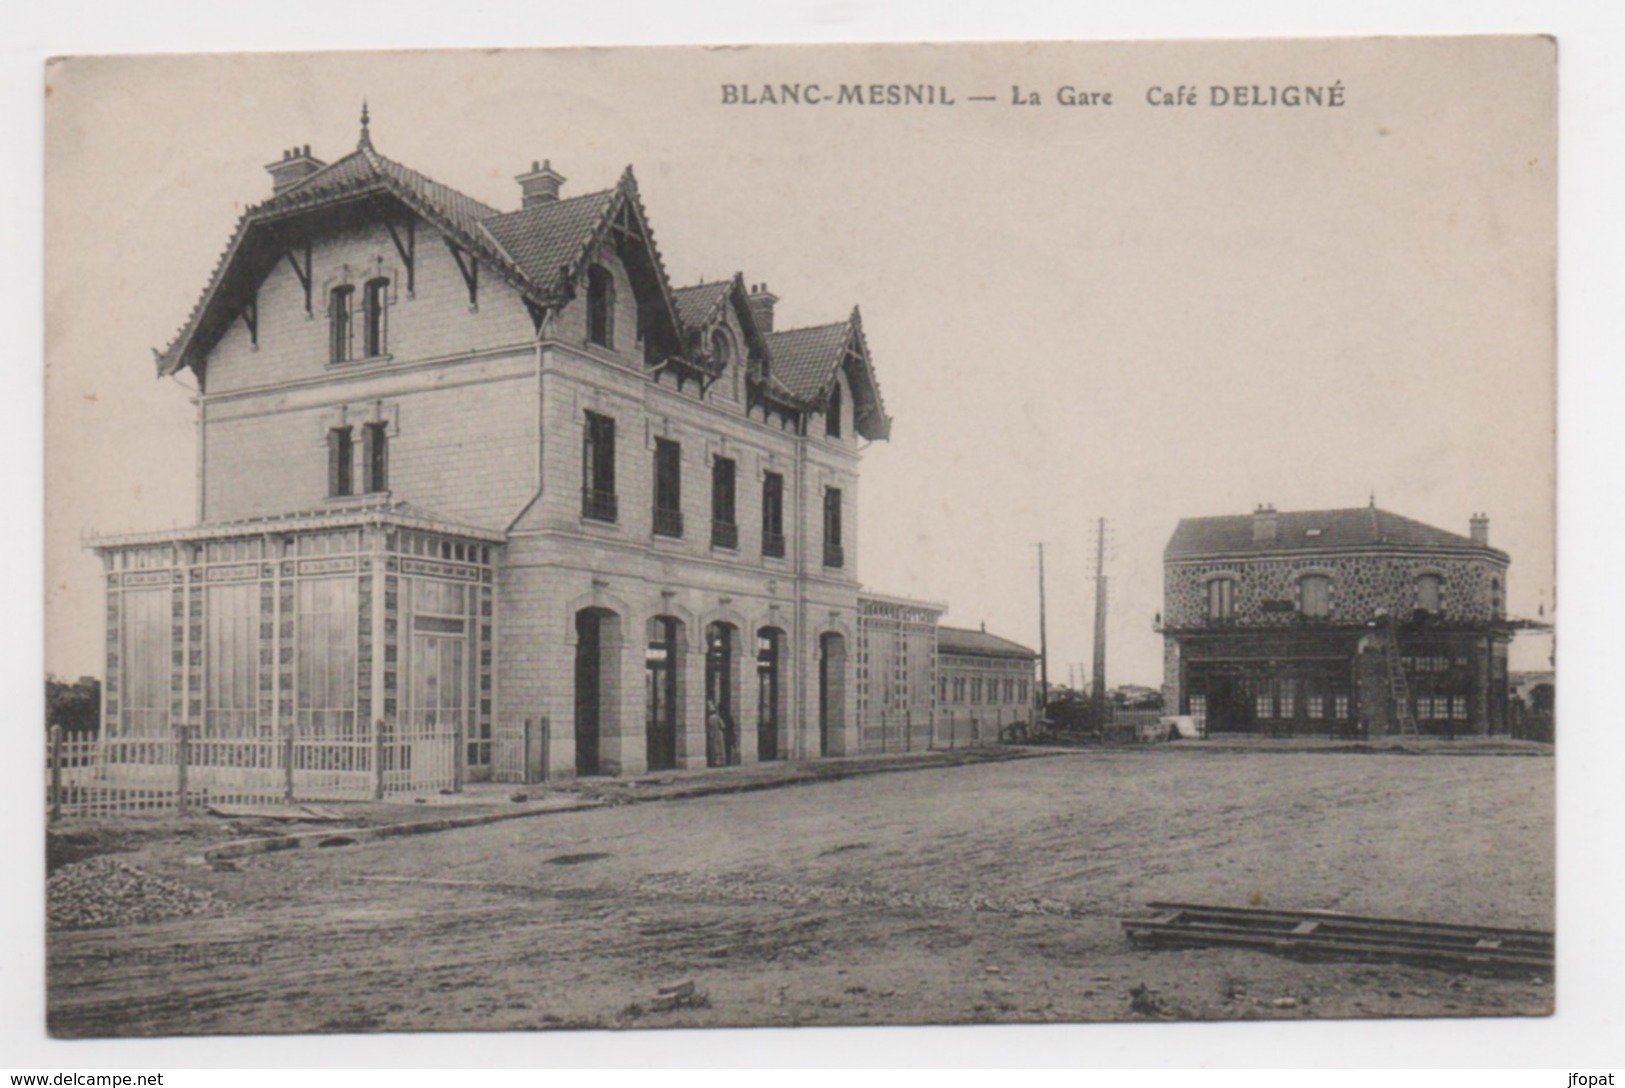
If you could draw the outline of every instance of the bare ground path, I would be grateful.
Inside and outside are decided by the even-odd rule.
[[[1553,763],[1552,759],[1164,750],[1081,753],[546,816],[415,838],[245,858],[234,873],[187,867],[173,848],[126,855],[131,863],[211,891],[233,905],[229,915],[50,935],[49,1025],[56,1035],[863,1023],[1112,1020],[1145,1016],[1222,1017],[1518,1014],[1550,1010],[1551,980],[1485,978],[1393,965],[1305,963],[1243,950],[1141,951],[1126,944],[1116,919],[1156,898],[1327,910],[1544,929],[1553,926]],[[704,998],[699,1007],[656,1011],[656,989],[690,979]]]

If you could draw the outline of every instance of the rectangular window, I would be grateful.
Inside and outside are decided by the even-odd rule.
[[[387,326],[389,279],[377,278],[365,284],[363,298],[364,332],[364,354],[369,357],[384,355],[387,350]]]
[[[842,545],[842,492],[839,488],[827,487],[825,491],[823,517],[824,545],[824,566],[838,568],[844,566],[844,551]]]
[[[1234,596],[1234,580],[1229,578],[1216,578],[1208,582],[1208,616],[1210,620],[1228,620],[1233,616]]]
[[[1467,720],[1468,716],[1468,701],[1466,696],[1454,696],[1451,700],[1451,716],[1454,720],[1461,721]]]
[[[1344,693],[1333,696],[1333,709],[1334,717],[1338,720],[1348,720],[1350,716],[1350,697]]]
[[[330,363],[341,363],[350,360],[353,354],[352,314],[354,286],[342,285],[331,290],[329,298],[330,342]]]
[[[1200,695],[1192,694],[1189,699],[1189,710],[1190,714],[1199,731],[1205,726],[1207,711],[1207,698],[1205,694]]]
[[[732,459],[717,457],[713,460],[712,489],[712,547],[736,549],[738,545],[738,528],[736,520],[736,463]]]
[[[203,736],[216,738],[248,738],[256,735],[259,652],[259,586],[256,581],[208,586],[206,590],[206,697]]]
[[[1296,686],[1295,682],[1289,680],[1281,682],[1279,701],[1279,716],[1284,719],[1294,717],[1295,711],[1295,702]]]
[[[1255,699],[1255,714],[1258,719],[1268,719],[1274,717],[1274,701],[1272,695],[1265,690],[1256,694]]]
[[[168,587],[149,589],[124,589],[121,598],[121,652],[122,678],[120,735],[128,737],[170,737],[171,685],[172,596]]]
[[[590,411],[585,413],[583,463],[583,517],[609,522],[617,521],[615,466],[615,420]]]
[[[1300,607],[1303,615],[1312,618],[1322,618],[1328,616],[1330,612],[1331,581],[1328,577],[1317,575],[1309,575],[1300,580]]]
[[[769,472],[763,475],[763,505],[762,546],[763,556],[783,558],[786,553],[783,513],[783,476],[777,473]]]
[[[658,438],[655,444],[654,467],[653,531],[657,535],[680,538],[683,534],[681,504],[681,448],[678,442]]]
[[[1325,716],[1325,700],[1323,696],[1317,695],[1310,695],[1307,700],[1307,715],[1310,720],[1323,720]]]
[[[353,467],[354,454],[353,445],[353,430],[349,427],[335,427],[328,432],[329,448],[329,496],[351,496],[354,492]]]
[[[367,493],[388,491],[388,424],[380,422],[366,424],[363,433],[364,484]]]
[[[358,740],[356,725],[358,611],[356,580],[351,577],[303,579],[297,585],[296,661],[297,727],[301,738],[312,740]]]

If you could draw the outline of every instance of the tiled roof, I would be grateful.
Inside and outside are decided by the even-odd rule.
[[[376,152],[365,128],[355,151],[321,168],[245,212],[186,323],[163,352],[155,352],[160,375],[172,373],[201,359],[236,315],[227,303],[280,260],[283,244],[268,221],[359,196],[386,194],[402,202],[494,270],[532,302],[548,307],[573,296],[571,279],[612,220],[621,221],[647,245],[634,264],[647,289],[667,301],[659,315],[669,315],[651,341],[666,358],[681,359],[707,373],[712,362],[703,347],[683,338],[710,321],[731,290],[740,295],[741,320],[753,345],[749,363],[770,398],[797,411],[817,411],[849,344],[865,362],[853,374],[858,433],[868,438],[886,438],[890,422],[881,403],[856,309],[848,321],[762,336],[742,298],[743,277],[672,291],[630,167],[613,188],[504,213]]]
[[[701,329],[709,320],[733,286],[732,280],[693,285],[672,290],[679,319],[690,329]]]
[[[820,401],[827,392],[827,386],[841,360],[843,352],[850,338],[851,330],[848,321],[833,324],[770,332],[766,338],[774,375],[796,395],[810,401]]]
[[[1270,541],[1254,541],[1254,514],[1181,519],[1164,552],[1166,559],[1213,555],[1251,555],[1287,552],[1381,546],[1449,550],[1473,549],[1505,555],[1473,542],[1471,538],[1450,532],[1372,506],[1318,511],[1284,511],[1277,514],[1277,537]]]
[[[937,629],[938,653],[951,654],[1036,659],[1039,655],[1029,648],[1009,640],[978,630],[939,625]]]
[[[530,280],[545,290],[553,288],[563,269],[572,263],[589,235],[603,218],[616,192],[611,189],[537,205],[506,214],[493,212],[480,223],[492,241],[508,255]]]

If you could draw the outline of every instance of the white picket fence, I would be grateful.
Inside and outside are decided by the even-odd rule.
[[[51,818],[164,812],[214,804],[264,804],[382,799],[391,794],[436,792],[461,789],[460,733],[453,730],[404,731],[382,723],[365,735],[353,737],[198,738],[185,726],[168,738],[87,738],[52,729],[45,766],[47,803]]]

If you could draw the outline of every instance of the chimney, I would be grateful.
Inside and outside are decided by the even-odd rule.
[[[284,150],[279,161],[269,164],[264,168],[271,174],[273,181],[273,195],[279,194],[323,168],[326,164],[312,156],[309,145]]]
[[[747,297],[747,303],[753,319],[761,332],[765,334],[773,332],[774,306],[779,299],[769,291],[767,285],[764,283],[750,287]]]
[[[1470,537],[1475,544],[1485,547],[1489,547],[1489,520],[1486,514],[1476,512],[1470,519]]]
[[[1279,530],[1279,516],[1273,505],[1261,504],[1255,510],[1253,517],[1253,543],[1273,543],[1278,540]]]
[[[539,163],[534,161],[529,172],[517,176],[515,180],[519,183],[522,191],[522,207],[527,208],[558,201],[560,189],[566,179],[551,168],[550,160],[544,160]]]

